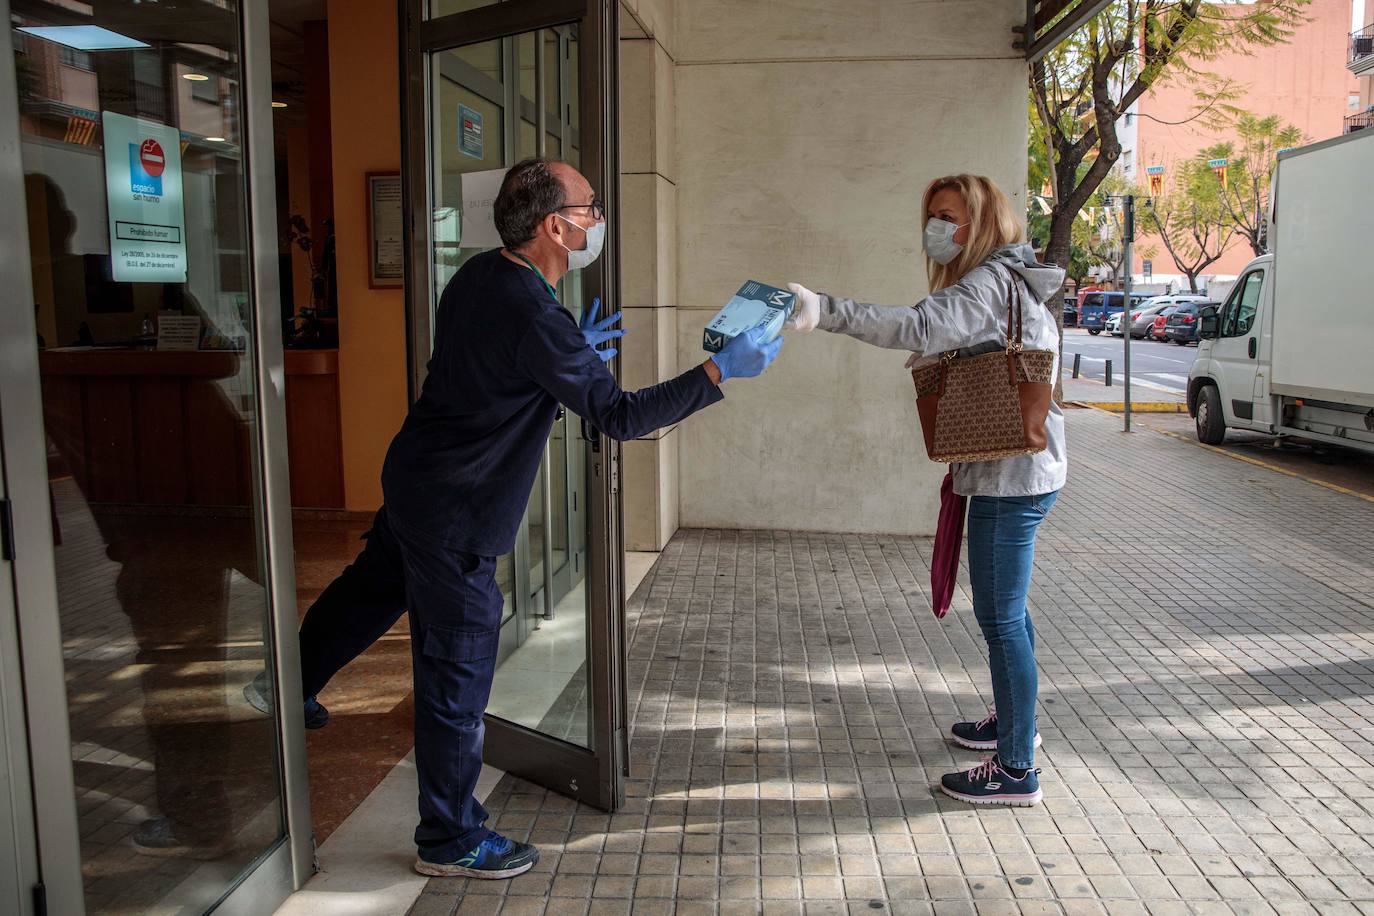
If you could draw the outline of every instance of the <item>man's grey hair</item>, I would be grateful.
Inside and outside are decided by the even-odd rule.
[[[512,250],[533,239],[541,221],[564,206],[566,198],[563,182],[549,168],[558,160],[540,157],[523,160],[512,167],[504,178],[494,205],[494,217],[496,228],[505,247]]]

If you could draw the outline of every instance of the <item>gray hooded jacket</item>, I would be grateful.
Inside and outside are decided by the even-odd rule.
[[[1063,286],[1064,270],[1037,262],[1028,243],[1001,247],[954,285],[931,294],[913,307],[887,307],[821,294],[820,329],[850,336],[880,347],[914,351],[909,367],[922,365],[953,349],[967,355],[1005,347],[1008,310],[1014,294],[1012,272],[1022,277],[1030,294],[1023,309],[1023,342],[1027,349],[1050,349],[1056,352],[1055,378],[1058,374],[1059,333],[1054,315],[1043,305]],[[992,461],[953,464],[955,492],[967,496],[1025,496],[1046,494],[1063,488],[1067,475],[1063,412],[1052,402],[1046,422],[1047,448],[1040,453]]]

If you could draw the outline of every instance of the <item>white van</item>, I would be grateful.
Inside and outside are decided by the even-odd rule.
[[[1270,252],[1249,262],[1222,305],[1201,310],[1199,351],[1190,373],[1188,404],[1201,442],[1220,444],[1227,428],[1248,429],[1374,451],[1374,286],[1369,271],[1371,231],[1374,227],[1374,130],[1349,135],[1280,154],[1270,199]]]

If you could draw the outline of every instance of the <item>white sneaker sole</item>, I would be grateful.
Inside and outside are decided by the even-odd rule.
[[[464,877],[496,880],[513,878],[530,870],[538,861],[537,857],[531,861],[519,866],[502,870],[477,869],[456,865],[448,865],[428,862],[417,857],[413,869],[420,874],[433,877]]]
[[[997,750],[998,745],[997,741],[983,742],[973,741],[965,739],[951,733],[951,737],[955,744],[968,749],[982,751],[993,751]],[[1041,747],[1042,743],[1041,735],[1037,732],[1033,741],[1033,749],[1037,749]]]
[[[1022,794],[985,796],[971,796],[956,792],[941,784],[940,789],[946,795],[954,799],[968,804],[990,806],[1033,807],[1041,802],[1043,795],[1042,791],[1038,789],[1031,795]]]

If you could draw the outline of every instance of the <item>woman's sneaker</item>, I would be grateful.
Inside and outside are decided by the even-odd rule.
[[[959,722],[952,726],[951,733],[956,744],[969,749],[983,751],[996,751],[998,746],[997,723],[997,714],[994,708],[986,718],[977,722]],[[1037,730],[1033,740],[1033,748],[1038,749],[1043,742]]]
[[[494,832],[480,843],[476,848],[452,863],[434,863],[417,856],[414,866],[415,871],[423,875],[439,877],[466,877],[484,879],[508,879],[527,872],[538,862],[539,852],[533,845],[515,842]]]
[[[1022,778],[1016,778],[1002,768],[997,757],[993,756],[968,771],[949,774],[942,777],[941,790],[948,796],[957,800],[976,805],[1033,806],[1041,801],[1042,795],[1038,782],[1039,769],[1029,769]]]

